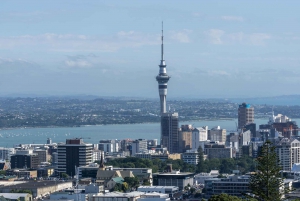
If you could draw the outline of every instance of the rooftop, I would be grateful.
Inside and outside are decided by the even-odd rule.
[[[25,193],[0,193],[0,196],[2,196],[7,199],[14,200],[16,200],[20,198],[21,197],[25,197],[29,194]]]
[[[0,189],[5,188],[11,189],[24,188],[30,188],[37,187],[35,188],[50,186],[55,186],[62,183],[66,183],[68,182],[52,181],[44,180],[42,181],[37,181],[21,182],[23,183],[17,182],[9,182],[12,185],[3,185],[3,183],[0,183]],[[6,183],[8,183],[7,182],[3,182]]]

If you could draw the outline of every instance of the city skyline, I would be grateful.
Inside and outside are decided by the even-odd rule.
[[[145,2],[135,1],[112,3],[108,1],[93,1],[85,2],[75,1],[55,2],[17,1],[15,2],[3,2],[0,10],[2,31],[0,35],[0,82],[1,90],[0,95],[19,94],[52,95],[69,95],[86,94],[100,96],[120,96],[157,98],[157,84],[153,80],[157,72],[160,43],[160,23],[164,20],[166,59],[168,63],[168,73],[172,78],[171,89],[168,93],[168,98],[180,97],[203,98],[258,97],[297,94],[296,88],[300,72],[298,67],[299,37],[297,2],[292,5],[281,2],[274,4],[270,1],[252,3],[235,1],[185,2],[177,1],[155,2]]]

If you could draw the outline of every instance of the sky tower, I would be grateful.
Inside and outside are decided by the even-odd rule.
[[[163,22],[162,24],[162,31],[161,42],[162,40],[161,49],[161,61],[159,67],[159,73],[156,77],[157,83],[158,81],[159,94],[160,98],[161,114],[166,113],[166,102],[167,88],[167,84],[170,78],[167,74],[166,69],[166,64],[164,59],[164,55],[163,38]]]

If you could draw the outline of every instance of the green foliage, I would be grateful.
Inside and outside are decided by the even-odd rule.
[[[63,173],[62,172],[61,177],[66,179],[67,177],[68,179],[69,175],[65,173]]]
[[[172,164],[173,169],[179,170],[183,172],[195,172],[196,168],[195,166],[184,162],[181,160],[174,160],[170,159],[163,161],[159,159],[155,159],[151,160],[147,159],[142,159],[134,157],[129,157],[125,158],[115,159],[110,161],[105,165],[111,165],[115,167],[128,168],[151,168],[153,173],[159,172],[163,172],[166,168],[168,164]]]
[[[122,189],[125,193],[129,188],[129,186],[127,182],[123,182],[122,187]]]
[[[123,192],[122,187],[123,189],[122,184],[118,183],[117,183],[111,191],[118,191]]]
[[[27,193],[32,195],[32,191],[27,189],[21,190],[15,189],[13,189],[9,192],[12,193]]]
[[[260,152],[257,158],[257,169],[256,174],[251,175],[249,186],[250,190],[251,188],[251,193],[254,194],[256,199],[267,201],[278,201],[282,200],[283,195],[289,191],[289,189],[285,189],[283,179],[280,174],[281,167],[279,165],[279,161],[275,152],[275,148],[270,141],[266,141],[261,148]]]
[[[217,195],[213,195],[208,201],[241,201],[241,199],[235,196],[231,196],[227,194],[221,194]]]
[[[0,175],[6,175],[6,171],[4,170],[0,170]]]
[[[211,170],[219,170],[220,174],[228,173],[232,173],[232,170],[234,170],[238,169],[243,174],[247,172],[250,172],[255,170],[255,162],[252,157],[246,156],[244,156],[240,158],[226,158],[218,159],[220,158],[207,159],[201,163],[199,162],[197,166],[197,173],[202,172],[208,172]]]
[[[139,184],[139,179],[136,177],[125,177],[124,179],[124,183],[125,181],[128,185],[128,188],[134,188],[134,189],[139,186],[140,182]]]
[[[197,152],[198,150],[198,161],[197,168],[197,172],[203,172],[205,171],[204,156],[203,150],[201,146],[199,146]]]
[[[152,184],[148,181],[150,180],[144,179],[143,182],[143,186],[150,186]]]
[[[194,197],[197,198],[201,197],[202,195],[203,194],[196,192],[198,193],[195,193]]]
[[[209,199],[207,200],[210,201],[257,201],[256,199],[250,198],[245,198],[247,199],[240,198],[236,196],[233,196],[226,194],[223,193],[218,195],[214,195]]]
[[[191,189],[190,187],[190,193],[194,194],[196,190],[193,186]]]

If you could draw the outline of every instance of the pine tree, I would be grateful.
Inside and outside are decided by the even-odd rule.
[[[280,174],[281,167],[279,165],[279,161],[276,153],[275,148],[270,141],[266,141],[261,148],[260,152],[256,160],[257,164],[257,169],[255,174],[251,175],[250,180],[249,187],[251,191],[255,198],[259,200],[270,201],[277,201],[282,200],[284,194],[290,190],[284,188],[284,183],[283,179]]]
[[[203,172],[205,171],[204,164],[204,157],[203,150],[201,146],[199,146],[197,152],[198,150],[198,161],[197,168],[197,172]]]

